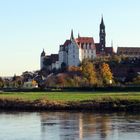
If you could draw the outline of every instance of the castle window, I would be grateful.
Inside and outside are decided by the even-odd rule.
[[[91,49],[91,43],[89,43],[89,49]]]

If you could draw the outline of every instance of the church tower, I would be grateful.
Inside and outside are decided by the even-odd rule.
[[[102,15],[100,26],[100,31],[99,35],[100,41],[100,53],[104,53],[103,54],[105,53],[106,42],[106,38],[105,27],[103,17]]]

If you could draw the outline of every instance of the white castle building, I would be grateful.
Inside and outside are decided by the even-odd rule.
[[[66,40],[64,44],[62,45],[60,45],[60,47],[58,55],[57,54],[53,54],[49,56],[47,56],[46,57],[44,49],[43,52],[41,54],[41,60],[40,65],[41,63],[41,69],[44,68],[48,68],[50,70],[55,69],[53,68],[57,69],[61,68],[61,65],[64,64],[67,66],[77,66],[81,63],[83,59],[89,58],[90,59],[94,59],[96,56],[96,49],[93,37],[80,37],[78,34],[78,38],[75,39],[73,33],[73,29],[71,32],[71,36],[69,40]],[[48,65],[45,65],[45,61],[48,62]]]
[[[80,37],[79,35],[77,39],[75,39],[73,35],[73,31],[71,31],[71,35],[70,40],[66,40],[64,44],[62,45],[60,45],[59,54],[59,65],[61,66],[62,63],[64,63],[68,66],[78,66],[82,61],[82,60],[86,58],[93,59],[96,57],[96,50],[93,38],[91,37]]]

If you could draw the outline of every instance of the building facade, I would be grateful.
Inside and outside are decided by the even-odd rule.
[[[71,35],[70,40],[66,40],[64,44],[62,45],[60,45],[59,54],[59,62],[60,68],[63,63],[64,63],[68,66],[78,66],[82,60],[87,58],[92,59],[94,59],[96,56],[96,50],[93,38],[91,37],[83,37],[77,36],[79,37],[75,39],[73,33],[73,31],[71,31]]]
[[[95,43],[96,51],[97,56],[108,55],[113,55],[114,53],[113,45],[112,43],[111,47],[106,47],[106,35],[105,26],[103,18],[103,17],[102,15],[101,22],[99,28],[99,43]]]
[[[41,69],[46,69],[50,71],[54,69],[59,69],[59,63],[58,58],[58,54],[56,54],[46,55],[45,50],[44,52],[44,48],[43,50],[40,57],[40,69],[43,70]]]
[[[118,47],[117,50],[117,55],[123,55],[129,57],[140,57],[140,47]]]

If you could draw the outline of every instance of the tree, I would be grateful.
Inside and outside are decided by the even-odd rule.
[[[93,86],[97,85],[97,78],[95,68],[92,62],[86,60],[82,62],[81,68],[82,72],[82,76],[84,81],[87,86]]]
[[[126,77],[125,82],[132,82],[133,80],[137,75],[137,73],[132,69],[134,68],[129,68],[127,72],[127,76]]]
[[[21,76],[17,76],[15,74],[12,80],[13,86],[13,87],[17,88],[21,88],[23,85],[24,84],[23,79]]]
[[[75,66],[69,66],[68,69],[69,72],[76,72],[80,71],[80,68]]]
[[[103,81],[104,84],[107,85],[112,84],[113,76],[113,75],[109,66],[107,63],[103,63],[101,66],[100,70]]]
[[[3,88],[4,86],[4,81],[0,76],[0,88]]]
[[[67,76],[63,74],[59,74],[58,76],[57,74],[56,81],[56,85],[61,87],[65,87],[66,81],[65,82],[66,77]]]
[[[140,75],[137,76],[137,77],[133,79],[133,83],[137,85],[140,85]]]

